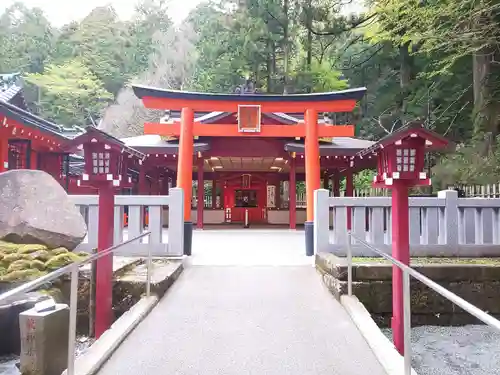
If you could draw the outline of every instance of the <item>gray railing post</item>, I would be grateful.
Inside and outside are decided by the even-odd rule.
[[[348,296],[352,296],[352,284],[353,280],[352,269],[352,235],[351,230],[347,230],[347,257],[348,277]]]
[[[453,190],[438,191],[438,198],[445,199],[445,205],[439,209],[439,244],[456,247],[459,242],[459,237],[458,232],[459,228],[458,215],[458,191]]]
[[[116,196],[115,198],[114,219],[114,240],[113,245],[117,245],[123,242],[123,237],[124,217],[124,206],[118,205],[116,203]]]
[[[184,251],[184,215],[183,190],[180,188],[172,188],[169,192],[169,207],[168,246],[168,256],[182,256]]]
[[[314,192],[314,253],[316,254],[320,252],[327,252],[329,247],[329,194],[328,190],[323,189],[319,189]]]
[[[411,375],[411,361],[412,357],[411,336],[411,293],[410,274],[403,269],[403,290],[404,324],[404,375]]]

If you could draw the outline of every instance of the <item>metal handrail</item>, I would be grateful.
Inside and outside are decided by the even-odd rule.
[[[149,231],[119,244],[113,246],[103,251],[98,252],[82,260],[70,264],[22,285],[0,294],[0,302],[22,293],[26,293],[58,278],[69,273],[71,276],[70,283],[70,304],[69,325],[68,348],[68,360],[67,375],[74,375],[75,352],[76,330],[77,309],[78,275],[80,267],[86,264],[113,253],[117,250],[126,245],[138,240],[151,234]],[[151,291],[150,283],[151,277],[152,260],[151,251],[151,247],[148,247],[146,293],[149,298]]]
[[[400,269],[403,274],[403,295],[404,317],[404,375],[411,375],[411,303],[410,276],[412,276],[439,294],[452,302],[486,324],[492,327],[500,332],[500,321],[487,313],[468,302],[454,293],[443,287],[417,271],[394,258],[390,255],[380,250],[363,240],[357,237],[349,230],[348,232],[347,251],[348,273],[348,295],[352,297],[352,256],[351,239],[355,239],[359,243],[389,261]]]

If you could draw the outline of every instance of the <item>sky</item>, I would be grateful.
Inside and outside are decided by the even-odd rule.
[[[125,20],[131,17],[138,0],[21,0],[27,7],[38,7],[42,9],[49,20],[56,26],[61,26],[74,20],[78,21],[85,17],[90,11],[96,7],[109,4],[113,6],[120,18]],[[199,4],[202,0],[171,0],[170,12],[171,16],[174,20],[181,20],[187,16],[189,12]],[[6,8],[14,3],[17,0],[0,0],[0,13]]]
[[[51,22],[51,23],[59,27],[74,20],[78,21],[85,17],[90,11],[96,7],[111,4],[118,13],[121,19],[129,19],[133,13],[135,5],[139,0],[20,0],[29,7],[40,7]],[[170,0],[171,4],[170,9],[170,15],[177,24],[184,19],[192,9],[193,9],[203,0]],[[0,0],[0,13],[6,8],[14,3],[17,0]],[[359,5],[350,5],[349,8],[355,11],[359,11]],[[362,2],[358,0],[353,3]]]

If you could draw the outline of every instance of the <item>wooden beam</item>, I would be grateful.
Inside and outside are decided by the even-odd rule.
[[[271,137],[278,138],[282,137],[286,138],[305,137],[306,133],[305,124],[289,125],[263,125],[260,132],[252,133],[245,133],[239,132],[237,125],[217,124],[201,124],[195,122],[193,132],[194,136],[221,137]],[[353,125],[319,125],[318,123],[317,128],[318,137],[353,137],[355,129]],[[180,123],[171,124],[151,123],[145,123],[144,128],[144,134],[152,134],[164,136],[180,136]]]

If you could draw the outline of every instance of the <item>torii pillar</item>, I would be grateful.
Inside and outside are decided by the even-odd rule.
[[[294,156],[290,160],[290,166],[289,187],[288,189],[289,193],[289,225],[290,229],[296,229],[296,160]]]
[[[191,221],[192,180],[193,166],[193,158],[194,146],[193,142],[194,136],[193,130],[194,126],[194,112],[191,108],[183,107],[181,113],[180,137],[179,142],[179,154],[177,172],[177,187],[182,188],[184,193],[184,254],[190,256],[191,254],[193,225]]]
[[[305,125],[306,129],[305,146],[305,161],[306,183],[306,197],[307,205],[306,209],[307,215],[307,220],[305,223],[305,233],[306,255],[309,256],[314,256],[314,191],[320,189],[320,158],[318,136],[318,115],[316,110],[311,109],[307,109],[305,113]]]

